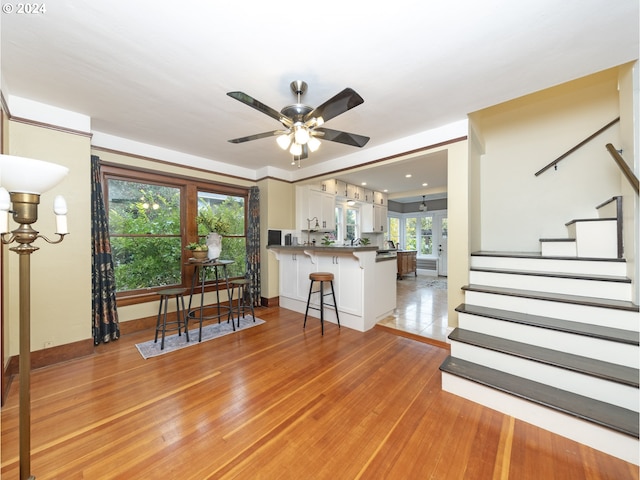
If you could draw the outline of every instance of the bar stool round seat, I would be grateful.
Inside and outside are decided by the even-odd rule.
[[[339,316],[333,283],[334,278],[334,274],[330,272],[313,272],[309,274],[310,284],[308,299],[306,307],[303,329],[306,328],[307,317],[309,309],[320,310],[321,333],[324,335],[324,309],[325,305],[331,307],[335,310],[337,323],[338,327],[340,328]],[[311,295],[318,292],[320,306],[319,308],[311,305]],[[331,291],[328,293],[324,293],[324,283],[326,282],[330,283]],[[333,300],[333,304],[325,304],[324,297],[330,295]],[[315,282],[320,282],[320,289],[313,293],[313,287]]]
[[[230,298],[230,305],[233,310],[233,303],[234,293],[237,289],[238,293],[237,302],[238,328],[240,325],[240,315],[243,319],[247,311],[250,311],[253,318],[253,322],[255,322],[255,317],[253,305],[253,297],[250,286],[250,281],[246,278],[242,279],[234,279],[229,282],[231,291]]]
[[[185,289],[179,288],[171,288],[157,291],[156,293],[160,296],[160,302],[156,326],[154,343],[157,343],[158,337],[158,332],[162,332],[161,341],[161,350],[164,350],[165,335],[167,331],[177,330],[180,337],[184,326],[186,341],[189,342],[188,330],[186,320],[186,312],[184,302],[184,297]],[[167,321],[168,313],[168,306],[169,300],[175,296],[176,301],[176,321]]]

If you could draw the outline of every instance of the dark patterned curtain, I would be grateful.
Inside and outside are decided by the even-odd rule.
[[[259,187],[251,187],[249,192],[248,205],[247,247],[247,277],[250,281],[252,297],[254,302],[254,306],[260,306],[261,302],[260,265],[260,210],[259,206],[260,198]]]
[[[120,337],[120,333],[116,303],[115,275],[108,228],[108,218],[105,206],[101,182],[100,161],[99,157],[91,155],[92,186],[91,196],[92,206],[92,309],[94,346],[102,342],[106,343],[112,340],[116,340]]]

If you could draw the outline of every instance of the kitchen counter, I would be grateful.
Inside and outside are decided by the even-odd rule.
[[[278,249],[286,251],[306,251],[304,250],[319,252],[339,252],[374,251],[378,251],[378,247],[369,245],[354,246],[330,245],[332,246],[316,245],[289,245],[285,246],[271,245],[266,247],[269,249]]]
[[[381,319],[393,314],[396,306],[396,262],[385,260],[396,260],[389,251],[379,260],[378,250],[377,246],[321,246],[307,245],[285,246],[272,245],[267,247],[268,251],[274,255],[279,262],[279,306],[305,314],[309,288],[309,274],[318,271],[334,273],[334,285],[341,325],[364,332],[372,328]],[[325,314],[325,320],[335,323],[335,314],[328,308]],[[311,309],[308,314],[319,319],[319,311]],[[317,306],[318,295],[312,295],[312,305]]]

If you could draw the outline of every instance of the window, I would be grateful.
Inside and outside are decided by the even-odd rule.
[[[176,285],[181,283],[181,253],[182,247],[180,207],[181,189],[165,185],[113,179],[108,179],[107,184],[109,195],[109,230],[115,269],[115,278],[118,291],[145,289],[154,286]]]
[[[343,221],[343,209],[341,205],[337,205],[335,209],[335,213],[336,223],[335,221],[336,228],[335,232],[336,240],[337,238],[341,244],[341,239],[346,239],[345,231]]]
[[[227,267],[229,276],[234,277],[240,277],[245,275],[246,267],[244,259],[246,255],[245,218],[245,198],[219,194],[210,192],[198,191],[198,208],[196,222],[200,241],[204,241],[209,232],[216,232],[222,236],[222,250],[224,258],[235,260],[235,263]],[[214,274],[210,272],[212,280]]]
[[[346,211],[345,232],[345,237],[346,241],[350,242],[358,238],[359,209],[356,209],[347,207]]]
[[[400,244],[400,218],[390,216],[388,219],[388,239],[393,242],[396,246]]]
[[[405,232],[404,239],[405,237],[405,243],[403,248],[406,250],[417,250],[417,239],[416,230],[417,218],[413,217],[408,217],[410,218],[405,218],[405,224],[404,228]]]
[[[433,218],[430,216],[420,218],[420,240],[419,244],[420,246],[419,255],[431,255],[433,252]]]
[[[223,236],[221,258],[235,260],[228,268],[229,277],[244,277],[246,265],[246,247],[247,189],[211,183],[200,180],[103,165],[103,185],[109,217],[109,229],[114,261],[117,298],[125,298],[142,297],[150,292],[169,286],[190,287],[193,269],[188,263],[189,254],[183,248],[191,242],[204,241],[209,231],[216,230]]]

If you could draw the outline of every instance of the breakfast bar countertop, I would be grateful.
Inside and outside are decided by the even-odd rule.
[[[340,251],[344,252],[367,251],[377,251],[379,247],[370,245],[364,246],[346,246],[338,245],[336,246],[332,245],[328,246],[320,245],[271,245],[266,247],[269,249],[279,249],[291,251],[310,251],[325,252]]]

